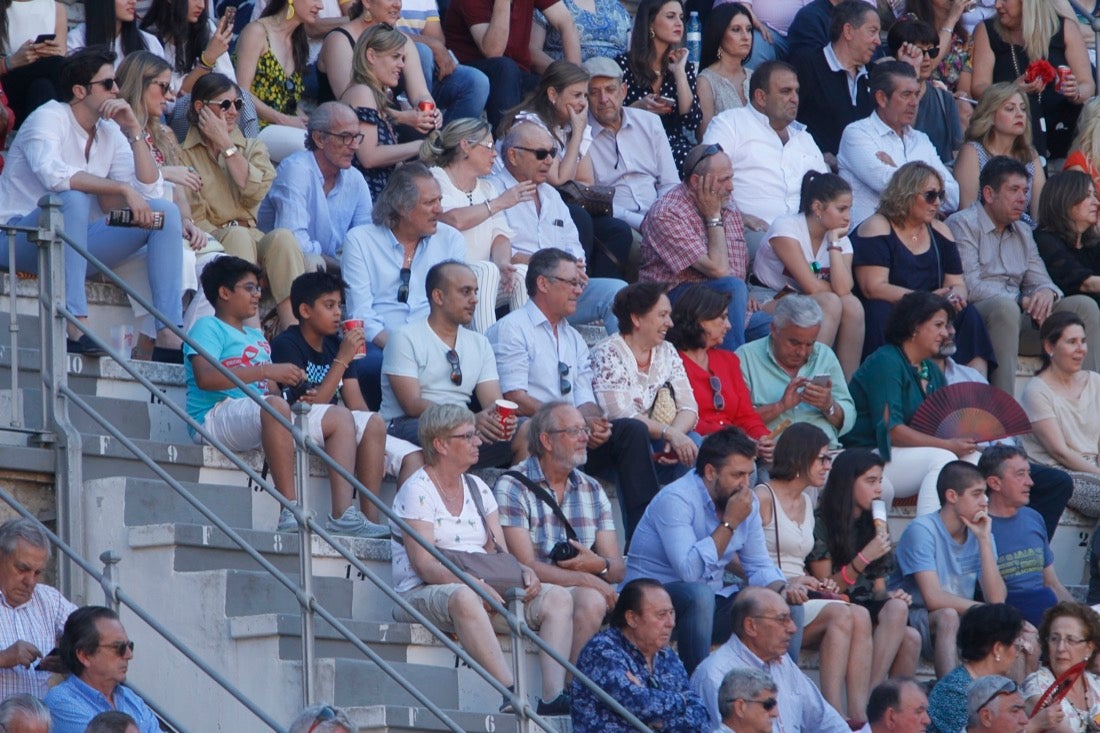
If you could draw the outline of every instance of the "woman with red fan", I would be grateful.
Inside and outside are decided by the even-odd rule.
[[[1031,422],[1033,432],[1022,439],[1031,459],[1042,464],[1063,467],[1074,479],[1074,492],[1069,501],[1069,506],[1092,517],[1100,516],[1100,467],[1097,462],[1100,442],[1100,374],[1083,368],[1082,363],[1088,351],[1083,323],[1073,312],[1055,312],[1043,322],[1039,333],[1042,344],[1043,368],[1025,385],[1021,402]]]
[[[947,322],[955,311],[947,299],[933,293],[915,291],[902,296],[890,315],[885,331],[887,343],[868,357],[854,375],[849,386],[856,408],[856,420],[852,430],[840,439],[846,447],[875,448],[887,462],[883,476],[890,485],[883,492],[889,504],[894,497],[908,497],[918,493],[917,515],[935,511],[939,508],[936,485],[940,470],[947,463],[958,458],[976,463],[979,456],[974,440],[959,438],[941,438],[917,431],[908,424],[926,396],[946,385],[945,377],[933,360],[947,336]]]
[[[1100,616],[1088,606],[1073,602],[1060,602],[1047,611],[1039,630],[1041,668],[1026,678],[1021,690],[1030,713],[1038,705],[1044,718],[1032,717],[1037,730],[1064,733],[1080,733],[1097,730],[1100,725],[1100,677],[1087,670],[1094,658],[1100,638]]]

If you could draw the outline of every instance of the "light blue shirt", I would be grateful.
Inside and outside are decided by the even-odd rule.
[[[351,228],[371,223],[372,201],[368,185],[360,172],[351,168],[339,171],[335,184],[327,196],[324,191],[324,181],[313,151],[298,152],[283,160],[278,167],[273,185],[259,207],[257,218],[259,230],[266,232],[279,228],[286,228],[293,232],[304,254],[336,256],[341,243]]]
[[[159,733],[160,728],[154,713],[137,694],[124,685],[118,685],[113,691],[114,705],[102,693],[84,682],[74,674],[48,691],[43,701],[51,712],[53,733],[83,733],[91,719],[101,712],[116,710],[129,714],[136,722],[140,733]]]
[[[342,277],[349,285],[346,295],[349,318],[363,319],[366,338],[371,341],[383,331],[392,331],[417,318],[426,318],[429,313],[429,303],[425,289],[425,280],[428,270],[434,265],[446,260],[466,261],[466,248],[462,233],[445,224],[438,223],[436,233],[421,239],[413,254],[407,303],[398,302],[398,292],[401,282],[400,272],[404,258],[404,249],[387,226],[368,224],[351,229],[344,241],[341,256]]]
[[[710,654],[696,669],[691,678],[691,689],[701,697],[707,707],[711,725],[716,726],[721,723],[717,704],[719,687],[725,675],[732,669],[744,667],[766,672],[776,684],[779,715],[772,723],[774,733],[797,733],[804,731],[818,733],[849,733],[851,729],[839,713],[826,702],[818,688],[785,653],[773,662],[764,662],[742,643],[734,634],[728,641]]]
[[[571,401],[574,406],[596,402],[593,390],[589,350],[583,336],[564,319],[557,324],[557,334],[548,319],[532,300],[528,300],[523,307],[507,315],[488,330],[487,335],[495,353],[502,392],[525,390],[529,396],[541,403],[560,400]],[[566,395],[561,394],[561,378],[559,363],[569,366],[569,373],[565,377],[573,389]]]
[[[675,582],[701,582],[712,588],[716,594],[728,597],[740,589],[740,584],[724,585],[724,572],[736,554],[751,586],[764,586],[785,579],[783,574],[774,564],[767,552],[757,500],[754,495],[751,513],[736,527],[724,553],[720,557],[711,535],[719,524],[718,512],[699,476],[694,470],[663,488],[649,504],[633,535],[626,563],[625,583],[637,578],[651,577],[664,584]]]

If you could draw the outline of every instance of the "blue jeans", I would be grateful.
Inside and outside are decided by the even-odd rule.
[[[443,111],[445,124],[457,119],[468,118],[479,118],[484,111],[490,90],[488,76],[471,66],[457,65],[451,74],[440,80],[431,48],[421,43],[416,43],[428,88],[439,108]]]
[[[772,315],[762,311],[757,311],[752,314],[746,327],[744,317],[747,307],[749,294],[747,284],[739,278],[728,276],[708,280],[701,283],[684,283],[672,289],[668,294],[670,301],[674,304],[687,288],[695,284],[701,284],[715,291],[732,295],[728,309],[729,319],[731,327],[722,344],[722,348],[732,352],[748,341],[754,340],[769,334]]]
[[[612,304],[615,296],[626,284],[623,280],[608,278],[590,278],[588,283],[577,303],[577,308],[574,314],[568,318],[569,323],[575,326],[602,319],[608,336],[618,333],[618,322],[612,311]]]
[[[161,230],[107,226],[105,218],[90,219],[95,196],[72,190],[56,194],[60,198],[64,233],[77,244],[83,247],[109,267],[113,267],[139,251],[145,251],[152,304],[178,326],[182,325],[182,225],[178,208],[173,202],[160,199],[148,200],[149,207],[164,215],[164,226]],[[66,308],[75,316],[87,317],[88,308],[84,284],[87,276],[88,260],[74,252],[66,252],[64,259]],[[24,233],[15,237],[17,270],[37,273],[38,265],[37,246],[28,243]],[[22,226],[36,226],[40,214],[38,208],[22,217],[16,217],[7,223]],[[0,237],[0,262],[6,266],[8,255],[8,239]],[[165,324],[157,320],[156,329],[164,328]]]

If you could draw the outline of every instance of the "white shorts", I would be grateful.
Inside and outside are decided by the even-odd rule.
[[[220,402],[208,412],[203,427],[217,439],[236,452],[261,448],[261,422],[260,405],[248,398],[230,398]],[[406,456],[421,450],[417,445],[387,434],[385,446],[385,473],[396,478]],[[324,415],[333,404],[313,405],[307,417],[307,434],[317,445],[324,446],[322,424]],[[356,410],[352,412],[356,432],[355,439],[356,445],[362,440],[369,418],[376,413]],[[196,435],[194,439],[196,443],[203,443],[202,436]]]

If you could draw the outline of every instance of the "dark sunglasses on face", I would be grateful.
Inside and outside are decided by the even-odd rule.
[[[90,81],[86,86],[90,89],[91,86],[98,85],[102,85],[105,91],[110,91],[116,87],[116,78],[107,78],[105,79]]]
[[[208,101],[203,103],[207,106],[219,108],[223,113],[228,111],[231,107],[239,112],[243,107],[243,100],[239,98],[234,100],[222,100],[219,102]]]
[[[931,205],[946,200],[946,191],[933,189],[924,192],[920,194],[923,198],[925,202]]]
[[[401,282],[397,294],[397,298],[398,302],[403,304],[408,303],[411,276],[411,268],[400,268],[400,278]]]
[[[446,353],[446,358],[451,370],[450,373],[450,381],[457,386],[461,386],[463,379],[459,356],[456,351],[452,349]]]

